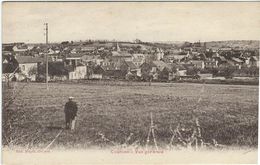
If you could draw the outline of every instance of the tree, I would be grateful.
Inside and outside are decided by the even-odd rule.
[[[207,68],[200,70],[200,73],[210,73],[214,76],[217,76],[218,72],[219,74],[219,69],[217,68]]]
[[[69,43],[69,41],[64,41],[60,43],[63,45],[68,45]]]
[[[214,54],[211,48],[210,50],[205,53],[206,58],[212,58],[213,54]]]
[[[197,75],[199,71],[200,70],[196,67],[188,67],[187,70],[187,75]]]
[[[141,49],[141,46],[139,45],[138,44],[137,49]]]
[[[166,68],[164,68],[159,74],[159,79],[162,80],[168,80],[169,79],[169,75],[170,71]]]
[[[35,66],[31,68],[30,69],[28,73],[29,76],[36,75],[37,73],[37,67]]]
[[[49,62],[48,65],[48,74],[51,76],[59,76],[68,75],[68,68],[65,67],[63,63],[64,62]],[[38,72],[37,76],[40,77],[45,77],[46,75],[46,64],[40,64],[38,68]]]
[[[219,73],[219,69],[217,68],[213,68],[212,67],[211,72],[213,75],[214,76],[215,76]]]
[[[3,58],[2,72],[5,74],[7,80],[7,84],[9,88],[10,86],[10,79],[12,75],[12,73],[17,72],[19,72],[19,64],[18,62],[13,55],[4,55]]]
[[[237,70],[236,69],[234,66],[226,66],[228,67],[221,68],[220,71],[220,75],[225,77],[226,78],[232,78],[233,77],[233,73]]]
[[[175,65],[173,66],[172,67],[172,72],[175,73],[176,73],[179,68],[177,68],[179,67]]]
[[[248,68],[249,74],[254,76],[258,76],[259,74],[259,68],[255,66],[252,66]]]
[[[15,71],[19,65],[18,62],[13,55],[4,55],[3,58],[3,66],[2,70],[3,68],[3,73],[11,73]]]
[[[141,80],[148,81],[152,81],[153,77],[153,75],[149,73],[143,73],[141,77],[143,79]]]

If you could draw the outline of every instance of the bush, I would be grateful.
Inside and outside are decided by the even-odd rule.
[[[197,75],[200,70],[199,68],[193,67],[189,67],[187,70],[187,75]]]
[[[233,77],[233,73],[236,71],[236,67],[232,66],[227,66],[229,67],[220,68],[219,72],[218,72],[217,76],[223,76],[227,79],[229,79]]]

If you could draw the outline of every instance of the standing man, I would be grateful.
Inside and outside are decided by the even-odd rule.
[[[73,130],[75,126],[75,119],[77,115],[78,108],[76,102],[73,101],[73,97],[69,97],[69,101],[65,104],[65,108],[64,110],[65,114],[66,128],[67,129],[71,128]]]

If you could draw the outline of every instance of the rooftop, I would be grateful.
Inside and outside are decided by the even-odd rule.
[[[156,66],[161,72],[164,68],[171,69],[171,66],[162,61],[153,61],[153,64],[156,65]]]
[[[19,64],[30,63],[35,63],[42,62],[45,60],[42,58],[35,57],[29,56],[17,56],[15,57]]]
[[[132,62],[130,61],[125,61],[125,62],[128,66],[129,67],[132,69],[137,69],[136,65]]]

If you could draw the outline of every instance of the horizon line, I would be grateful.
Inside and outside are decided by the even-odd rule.
[[[143,41],[139,39],[141,42],[142,43],[161,43],[168,44],[165,42],[187,42],[192,43],[199,42],[203,43],[208,42],[217,42],[234,41],[260,41],[260,39],[237,39],[219,40],[212,40],[206,41],[200,40],[196,41],[182,40],[177,40],[159,41]],[[127,40],[119,40],[111,39],[113,40],[105,39],[87,39],[83,40],[68,40],[58,41],[50,42],[49,40],[48,44],[55,44],[65,42],[83,42],[92,41],[96,42],[97,41],[114,42],[127,42],[134,43],[134,40],[131,41]],[[13,44],[17,43],[34,44],[47,44],[44,42],[28,42],[20,41],[17,41],[13,42],[2,42],[2,44]]]

